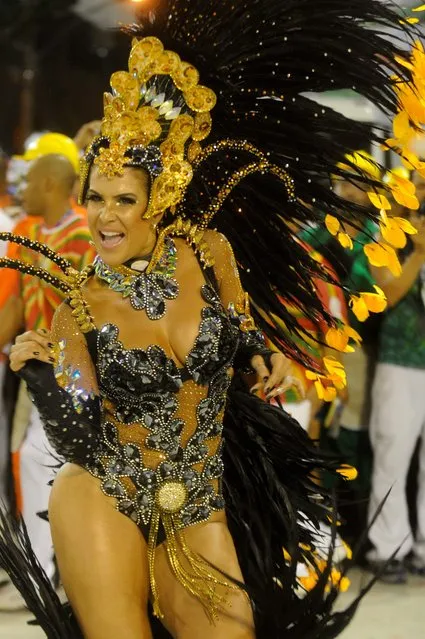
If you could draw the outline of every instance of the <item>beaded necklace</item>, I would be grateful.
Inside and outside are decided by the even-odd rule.
[[[124,266],[113,268],[105,263],[98,255],[94,260],[94,271],[97,277],[106,282],[113,291],[121,293],[124,298],[128,297],[133,308],[137,310],[145,310],[150,320],[157,320],[164,316],[166,311],[165,300],[175,299],[179,292],[179,286],[177,280],[173,277],[177,266],[177,253],[174,241],[168,236],[164,243],[163,254],[151,272],[146,271],[149,262],[142,260],[135,260],[130,267]]]

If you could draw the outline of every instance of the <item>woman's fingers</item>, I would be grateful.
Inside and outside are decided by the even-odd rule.
[[[50,332],[41,329],[37,331],[28,331],[18,336],[15,341],[15,344],[19,345],[28,342],[34,342],[38,343],[40,347],[44,348],[46,350],[52,349],[54,345],[50,337]]]
[[[276,388],[268,393],[266,397],[267,400],[270,400],[284,393],[291,388],[295,388],[300,396],[304,399],[305,393],[304,386],[301,381],[297,378],[289,375],[285,377],[282,383]]]
[[[261,355],[254,355],[251,361],[251,367],[255,370],[257,377],[257,384],[253,388],[257,387],[262,387],[267,381],[270,375],[269,369],[266,365],[264,359]]]
[[[26,341],[28,342],[13,345],[11,349],[10,354],[11,359],[14,358],[24,358],[29,359],[33,357],[37,358],[43,361],[54,361],[54,357],[50,350],[43,347],[36,341]]]
[[[271,357],[272,372],[268,380],[264,390],[267,395],[277,387],[280,386],[291,371],[291,364],[290,360],[280,353],[274,353]]]
[[[257,374],[258,381],[249,391],[254,394],[259,391],[263,391],[265,395],[265,400],[270,400],[277,396],[282,394],[294,386],[302,398],[305,394],[303,383],[299,379],[290,375],[292,368],[291,361],[281,353],[272,353],[270,360],[272,370],[270,371],[266,365],[263,357],[258,355],[253,358],[251,363]]]
[[[44,346],[44,344],[37,340],[24,340],[26,341],[16,342],[12,347],[10,353],[10,365],[12,370],[16,372],[20,370],[29,360],[34,359],[50,364],[54,363],[54,358],[50,348]]]

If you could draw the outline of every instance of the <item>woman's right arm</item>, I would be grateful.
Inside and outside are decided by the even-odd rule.
[[[71,309],[65,303],[60,306],[55,315],[51,333],[40,331],[31,331],[19,336],[11,350],[10,358],[12,370],[25,380],[30,395],[41,416],[49,442],[62,459],[80,464],[87,463],[97,445],[100,433],[100,400],[98,392],[95,370],[89,354],[85,339],[71,313]]]

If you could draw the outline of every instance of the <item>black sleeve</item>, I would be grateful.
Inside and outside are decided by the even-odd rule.
[[[234,307],[235,306],[229,305],[229,314],[232,322],[239,330],[239,345],[236,354],[234,365],[235,369],[244,372],[249,373],[253,371],[251,364],[252,357],[256,355],[261,355],[264,359],[267,367],[270,368],[270,358],[273,352],[266,345],[263,333],[253,325],[252,318],[243,314],[238,314]],[[252,327],[247,329],[248,321]]]
[[[100,430],[100,400],[98,396],[80,389],[73,393],[60,387],[56,380],[53,366],[36,360],[30,360],[24,368],[20,371],[19,376],[26,382],[29,394],[41,416],[49,442],[61,460],[82,464],[88,462],[97,446]]]

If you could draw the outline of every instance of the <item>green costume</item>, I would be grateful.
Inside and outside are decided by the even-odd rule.
[[[411,289],[397,305],[386,312],[382,319],[379,337],[379,346],[378,359],[379,363],[385,363],[412,368],[425,369],[425,311],[421,293],[422,284],[420,276]]]

